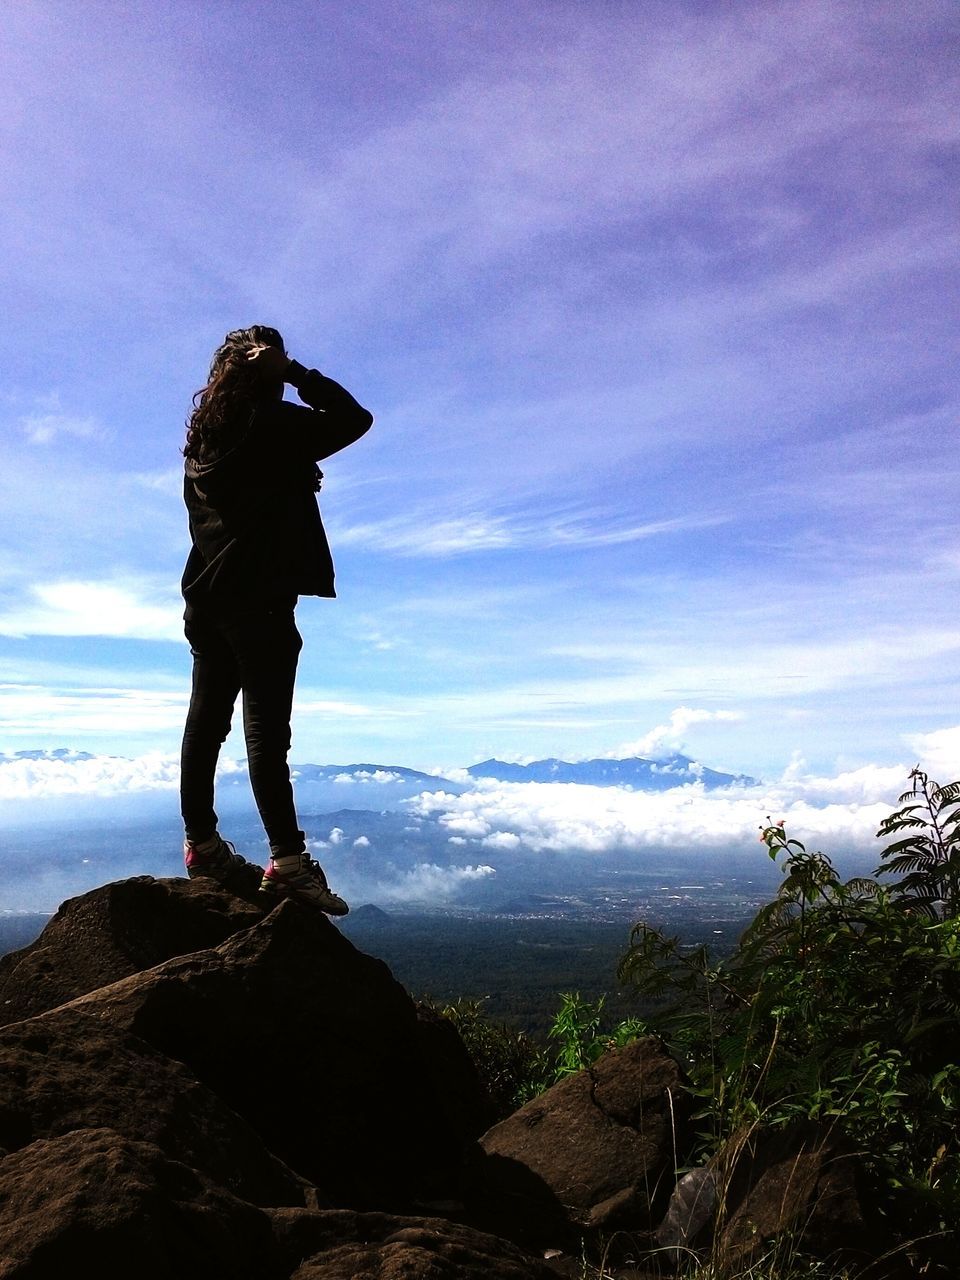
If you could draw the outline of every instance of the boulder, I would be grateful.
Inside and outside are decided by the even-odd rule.
[[[155,1144],[133,1141],[107,1128],[81,1130],[33,1143],[0,1160],[0,1280],[49,1280],[54,1276],[95,1275],[100,1280],[171,1280],[279,1280],[290,1273],[283,1267],[269,1219],[264,1212],[235,1197],[186,1166],[168,1158]]]
[[[354,1212],[256,1208],[180,1162],[171,1159],[154,1143],[134,1141],[108,1128],[89,1128],[35,1142],[0,1160],[0,1280],[50,1280],[50,1276],[95,1274],[99,1280],[170,1280],[347,1280],[551,1280],[555,1273],[507,1242],[467,1227],[437,1219]]]
[[[269,1149],[309,1182],[323,1188],[337,1204],[360,1208],[409,1206],[417,1201],[448,1197],[455,1190],[470,1111],[479,1112],[483,1101],[477,1082],[466,1077],[463,1045],[444,1056],[439,1036],[424,1037],[414,1004],[383,963],[358,951],[322,914],[288,900],[248,928],[212,948],[175,958],[76,998],[68,1008],[146,1041],[157,1051],[180,1062],[252,1126]],[[472,1109],[465,1100],[473,1089],[476,1101]]]
[[[443,1104],[457,1131],[473,1139],[483,1133],[496,1119],[496,1108],[453,1022],[428,1005],[418,1001],[415,1006],[418,1022],[418,1034],[437,1096],[445,1099]]]
[[[539,1214],[548,1231],[555,1231],[561,1218],[571,1225],[605,1227],[610,1216],[620,1225],[647,1230],[673,1185],[677,1148],[683,1149],[690,1099],[684,1090],[681,1069],[655,1037],[647,1037],[605,1054],[592,1067],[564,1079],[489,1130],[479,1142],[485,1156],[475,1175],[483,1191],[519,1217]]]
[[[868,1242],[865,1218],[858,1185],[858,1166],[854,1154],[825,1124],[796,1124],[782,1131],[757,1134],[731,1141],[715,1162],[721,1184],[726,1186],[724,1217],[717,1227],[719,1252],[737,1266],[746,1265],[766,1240],[787,1237],[807,1251],[823,1257],[861,1254]]]
[[[489,1102],[454,1026],[428,1008],[418,1008],[381,962],[358,951],[322,914],[288,901],[265,914],[252,883],[223,887],[206,882],[135,877],[67,901],[34,944],[0,962],[0,1280],[42,1280],[76,1270],[106,1279],[166,1280],[167,1276],[275,1280],[347,1277],[542,1280],[555,1273],[508,1241],[435,1215],[464,1218],[462,1156],[489,1120]],[[600,1093],[613,1116],[631,1107],[600,1071]]]
[[[0,1030],[0,1147],[15,1152],[40,1139],[54,1139],[75,1130],[109,1128],[129,1139],[151,1142],[171,1158],[200,1171],[234,1194],[261,1205],[317,1205],[316,1192],[269,1152],[254,1130],[185,1068],[138,1038],[105,1022],[66,1007]]]
[[[206,880],[160,879],[144,876],[107,884],[63,903],[36,940],[25,949],[0,957],[0,1026],[27,1018],[170,958],[215,946],[237,931],[248,927],[263,918],[263,907],[250,892],[251,876],[241,874],[243,897]],[[259,869],[250,868],[253,876],[259,884]]]
[[[803,1122],[778,1131],[749,1131],[734,1135],[708,1164],[687,1174],[678,1184],[656,1236],[660,1245],[678,1262],[693,1252],[718,1259],[731,1270],[747,1269],[756,1255],[778,1241],[784,1249],[796,1249],[821,1257],[863,1262],[869,1257],[867,1228],[861,1199],[856,1155],[826,1126]]]
[[[291,1269],[291,1280],[488,1280],[556,1280],[556,1272],[503,1239],[472,1228],[436,1218],[404,1218],[378,1213],[312,1212],[301,1210],[279,1210],[270,1212],[278,1245]]]

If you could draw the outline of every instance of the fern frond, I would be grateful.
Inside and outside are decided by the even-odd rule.
[[[903,818],[895,821],[891,820],[884,823],[878,831],[878,836],[891,834],[896,831],[913,828],[918,829],[926,828],[930,825],[927,820],[919,817],[911,817],[909,818]]]
[[[883,888],[875,879],[868,877],[855,877],[845,883],[844,889],[852,895],[856,894],[864,898],[871,899],[877,897]]]
[[[896,874],[915,871],[927,865],[927,857],[923,854],[901,854],[889,860],[886,869],[890,872]]]

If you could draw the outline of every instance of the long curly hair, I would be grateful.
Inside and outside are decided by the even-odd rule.
[[[253,409],[258,401],[282,392],[282,384],[264,382],[264,376],[247,361],[250,350],[263,345],[274,346],[285,352],[283,339],[277,330],[269,326],[255,325],[230,332],[215,352],[211,364],[207,384],[193,395],[193,410],[188,419],[184,456],[202,463],[228,450],[248,426]]]

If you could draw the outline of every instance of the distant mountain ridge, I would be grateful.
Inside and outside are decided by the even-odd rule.
[[[755,785],[757,780],[749,775],[728,773],[710,768],[680,753],[659,759],[640,757],[615,758],[602,757],[572,762],[556,758],[547,758],[522,764],[492,758],[470,766],[463,771],[470,779],[507,782],[566,783],[599,786],[618,786],[657,792],[692,783],[701,783],[706,789]],[[399,765],[374,763],[322,764],[307,762],[291,765],[291,771],[297,784],[366,784],[372,787],[416,787],[424,790],[441,788],[460,795],[466,788],[464,781]],[[71,763],[96,759],[91,753],[65,748],[56,748],[0,753],[0,764],[21,760]]]
[[[676,753],[661,760],[633,757],[622,759],[598,758],[576,762],[567,762],[554,758],[543,759],[523,765],[491,759],[469,767],[466,772],[472,777],[509,782],[572,783],[600,786],[628,786],[647,791],[662,791],[698,781],[708,789],[737,785],[753,785],[757,780],[745,774],[733,775],[708,768],[684,755]]]
[[[335,782],[339,779],[380,781],[384,779],[395,779],[399,781],[414,781],[426,784],[435,784],[439,781],[447,781],[433,774],[429,774],[403,766],[368,763],[341,765],[324,765],[305,763],[290,766],[298,780],[313,782]]]
[[[0,760],[61,761],[70,762],[91,760],[96,757],[89,752],[76,750],[69,748],[57,748],[55,749],[41,749],[21,750],[10,753],[0,753]]]
[[[627,786],[646,791],[661,791],[697,782],[709,789],[738,785],[755,785],[757,780],[749,775],[728,773],[712,769],[679,752],[662,759],[635,757],[616,759],[606,757],[570,762],[555,758],[548,758],[524,764],[503,761],[493,758],[468,767],[465,771],[470,778],[510,782],[565,783],[600,786]],[[336,765],[306,764],[293,767],[298,782],[370,781],[393,780],[418,783],[434,788],[441,786],[462,791],[463,783],[454,781],[441,774],[430,774],[402,766],[369,763]]]

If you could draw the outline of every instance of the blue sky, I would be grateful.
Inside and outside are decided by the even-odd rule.
[[[9,317],[0,400],[0,751],[64,746],[112,756],[167,759],[177,752],[190,670],[177,593],[187,540],[179,493],[183,420],[214,348],[228,329],[257,322],[279,326],[293,355],[343,382],[377,417],[370,436],[327,464],[322,506],[337,565],[339,600],[305,602],[293,759],[448,767],[486,758],[652,753],[678,745],[708,764],[768,777],[801,767],[818,776],[925,761],[960,774],[960,541],[957,534],[959,10],[953,0],[900,3],[363,3],[16,3],[0,11],[0,283]]]

